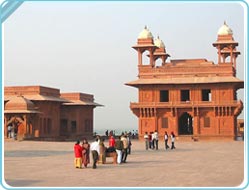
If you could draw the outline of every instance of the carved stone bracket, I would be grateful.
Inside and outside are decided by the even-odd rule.
[[[156,108],[152,107],[147,108],[149,107],[145,108],[140,108],[140,116],[143,117],[153,117],[157,116],[157,113]]]

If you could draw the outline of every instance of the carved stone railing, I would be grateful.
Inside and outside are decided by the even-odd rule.
[[[242,101],[234,100],[232,101],[223,101],[219,102],[209,101],[190,101],[172,102],[142,102],[138,103],[132,102],[130,103],[130,107],[131,109],[136,108],[158,108],[173,108],[171,107],[178,108],[197,107],[214,107],[218,106],[235,107],[240,106],[241,102]]]
[[[227,64],[223,66],[217,65],[209,65],[206,67],[182,67],[168,66],[170,67],[165,66],[155,67],[156,68],[146,67],[140,67],[139,69],[139,73],[140,77],[147,76],[176,76],[184,74],[185,75],[196,75],[197,72],[199,76],[200,75],[208,75],[212,74],[216,76],[217,74],[220,75],[226,75],[233,76],[234,72],[232,65],[228,64]]]

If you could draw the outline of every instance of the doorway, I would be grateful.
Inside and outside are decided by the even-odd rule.
[[[193,134],[193,130],[192,119],[193,119],[191,115],[186,112],[184,112],[179,119],[178,123],[179,127],[178,129],[179,129],[178,131],[179,135],[191,135]]]

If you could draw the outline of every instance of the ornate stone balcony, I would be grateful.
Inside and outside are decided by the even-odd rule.
[[[218,107],[222,106],[227,107],[243,107],[243,103],[241,106],[241,100],[235,100],[231,101],[223,101],[219,102],[215,101],[190,101],[172,102],[142,102],[138,103],[132,102],[130,103],[130,107],[131,109],[142,108],[181,108],[200,107]]]

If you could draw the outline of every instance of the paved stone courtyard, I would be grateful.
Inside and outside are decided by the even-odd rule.
[[[13,141],[9,140],[4,143],[4,177],[7,185],[15,187],[234,187],[240,185],[244,179],[244,141],[220,141],[215,142],[205,141],[200,141],[196,142],[190,141],[185,142],[177,141],[175,150],[163,150],[163,141],[159,142],[159,150],[144,150],[144,143],[136,140],[132,140],[132,152],[127,159],[127,163],[119,165],[115,165],[111,164],[112,158],[107,158],[107,164],[99,165],[96,170],[92,169],[90,164],[88,168],[80,169],[75,169],[73,164],[74,156],[73,150],[74,142],[55,142]]]

